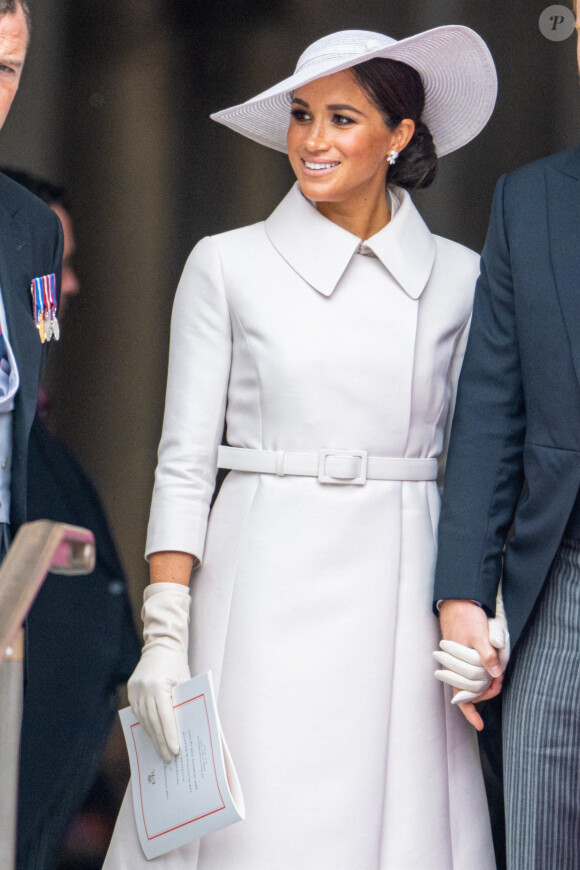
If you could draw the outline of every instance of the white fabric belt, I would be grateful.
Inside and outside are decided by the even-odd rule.
[[[292,475],[317,477],[320,482],[335,484],[350,484],[363,485],[367,479],[376,480],[405,481],[435,480],[437,476],[437,459],[371,457],[365,451],[349,450],[322,449],[317,452],[292,452],[230,447],[221,445],[218,449],[218,467],[226,469],[247,472],[274,474],[279,476]]]

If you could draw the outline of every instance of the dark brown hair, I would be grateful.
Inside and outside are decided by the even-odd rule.
[[[355,79],[381,113],[388,128],[394,131],[405,117],[415,122],[415,131],[410,141],[400,154],[395,164],[389,168],[386,181],[408,189],[428,187],[433,181],[437,170],[437,155],[430,131],[421,119],[425,101],[425,92],[420,74],[412,67],[402,62],[384,58],[377,58],[355,65],[351,69]]]
[[[28,31],[30,34],[31,25],[30,8],[28,0],[0,0],[0,17],[1,17],[7,14],[14,14],[17,10],[19,6],[21,7],[26,20]]]

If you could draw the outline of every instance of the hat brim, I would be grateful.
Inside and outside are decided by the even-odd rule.
[[[291,93],[299,87],[317,79],[374,58],[388,58],[406,63],[420,72],[425,90],[425,106],[422,119],[431,131],[438,156],[443,156],[467,144],[481,131],[491,116],[497,96],[497,75],[491,54],[482,38],[469,27],[448,24],[354,56],[331,59],[325,57],[244,103],[212,114],[212,119],[261,144],[282,152],[287,152],[286,137],[290,117]]]

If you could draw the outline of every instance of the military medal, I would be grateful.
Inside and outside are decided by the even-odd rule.
[[[60,329],[58,321],[55,310],[51,315],[51,325],[52,335],[55,340],[58,341],[60,337]]]
[[[45,340],[50,341],[52,337],[52,326],[50,316],[50,310],[46,309],[43,316],[44,322],[44,326]]]
[[[46,341],[50,341],[52,337],[52,326],[50,317],[51,311],[51,302],[48,287],[47,276],[43,276],[42,281],[43,292],[44,310],[43,314],[45,337]]]
[[[31,292],[33,300],[34,321],[42,343],[45,342],[44,315],[44,295],[42,289],[42,278],[35,278],[31,284]]]
[[[38,330],[41,342],[49,341],[53,338],[58,341],[60,335],[60,331],[57,316],[56,288],[55,273],[32,279],[31,290],[33,302],[34,319],[35,325]]]

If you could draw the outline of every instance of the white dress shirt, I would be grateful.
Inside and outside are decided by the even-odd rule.
[[[19,375],[15,357],[10,344],[7,327],[6,317],[1,292],[0,295],[0,325],[2,337],[2,356],[0,362],[0,523],[10,523],[10,497],[12,450],[12,414],[14,407],[14,399],[19,386]]]

